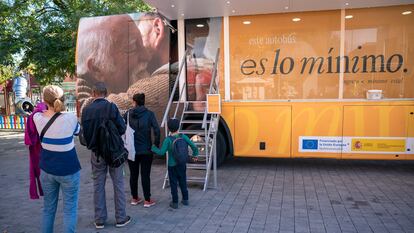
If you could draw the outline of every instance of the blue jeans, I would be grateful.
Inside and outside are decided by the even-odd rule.
[[[44,207],[43,212],[42,233],[52,233],[54,224],[55,217],[59,196],[59,190],[62,189],[63,199],[63,210],[64,214],[63,219],[63,233],[72,233],[76,231],[77,219],[78,195],[79,191],[80,177],[80,173],[79,171],[71,175],[63,176],[57,176],[49,174],[42,170],[40,178],[42,186],[44,193]]]
[[[178,184],[181,190],[183,200],[188,200],[187,177],[186,179],[186,164],[178,164],[180,165],[172,166],[168,166],[168,171],[170,186],[172,197],[172,202],[174,203],[178,203],[178,190],[177,186]]]

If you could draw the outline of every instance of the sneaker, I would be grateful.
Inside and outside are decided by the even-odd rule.
[[[130,223],[131,221],[131,217],[129,216],[127,216],[127,219],[121,222],[116,223],[116,225],[114,226],[119,227],[123,227]]]
[[[187,200],[182,200],[182,204],[186,206],[190,205],[189,204],[189,201]]]
[[[178,209],[178,203],[171,202],[169,205],[170,207],[174,209]]]
[[[95,228],[98,229],[103,229],[104,227],[104,223],[100,223],[94,222]]]
[[[142,199],[138,197],[137,199],[132,198],[130,204],[134,206],[139,204],[142,203],[143,200]]]
[[[150,199],[149,201],[144,201],[144,207],[147,208],[152,206],[156,204],[154,200]]]

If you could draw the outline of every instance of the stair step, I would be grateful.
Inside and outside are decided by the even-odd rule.
[[[189,134],[194,135],[196,134],[202,137],[204,137],[205,131],[203,130],[184,130],[180,129],[179,132],[180,133],[185,134]],[[215,132],[214,128],[213,130],[212,128],[210,131],[210,135],[214,134]],[[209,131],[209,130],[207,130],[207,134]]]
[[[204,114],[204,111],[196,111],[186,110],[188,111],[184,111],[184,114]]]
[[[203,147],[199,146],[202,148],[198,148],[199,154],[200,155],[205,155],[206,152],[205,147]],[[211,149],[210,147],[209,149]]]
[[[180,122],[183,124],[202,124],[203,122],[203,120],[184,120]],[[209,122],[211,121],[206,121],[207,124],[211,123]]]
[[[206,166],[205,162],[204,164],[188,163],[187,164],[187,169],[191,169],[202,170],[206,170]]]
[[[177,103],[205,103],[208,101],[196,101],[198,100],[194,101],[190,101],[186,100],[188,101],[174,101],[172,102],[176,104]]]
[[[196,157],[198,158],[202,158],[204,160],[206,158],[206,154],[202,152],[199,152],[198,156]]]
[[[187,182],[197,182],[204,183],[205,179],[205,177],[187,177]]]
[[[204,134],[205,132],[205,130],[179,130],[179,133],[186,134]]]
[[[204,142],[193,142],[195,145],[200,146],[204,146],[207,144]],[[210,143],[210,147],[212,143],[210,141],[209,145]]]
[[[197,156],[198,159],[196,163],[200,163],[201,165],[201,163],[205,164],[206,160],[207,160],[205,156]],[[193,163],[188,163],[191,164]]]

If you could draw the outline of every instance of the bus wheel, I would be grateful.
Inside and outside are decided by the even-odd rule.
[[[226,142],[222,132],[220,130],[217,132],[216,143],[217,163],[217,165],[218,167],[222,165],[225,160],[226,156]]]

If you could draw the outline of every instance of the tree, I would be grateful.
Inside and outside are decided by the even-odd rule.
[[[7,81],[7,80],[12,79],[16,75],[14,71],[14,68],[10,65],[0,65],[0,85],[1,85]]]
[[[6,0],[0,2],[0,23],[2,26],[0,30],[0,65],[8,67],[18,66],[19,69],[26,69],[31,65],[33,74],[39,83],[45,85],[56,81],[57,78],[61,82],[65,76],[75,74],[75,54],[78,23],[81,17],[96,16],[149,11],[153,10],[141,0],[119,0],[115,1],[105,0]],[[20,62],[16,65],[16,57],[19,57]]]

